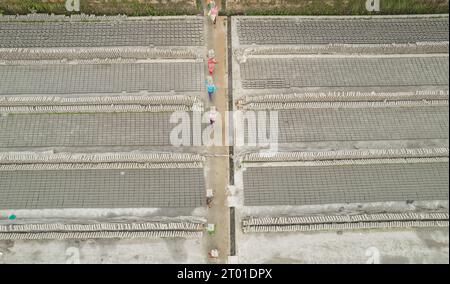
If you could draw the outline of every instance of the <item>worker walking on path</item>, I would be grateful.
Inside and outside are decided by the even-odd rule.
[[[216,122],[218,113],[216,108],[215,106],[211,106],[209,114],[210,122],[211,126],[212,125]]]
[[[217,6],[212,7],[209,11],[208,16],[210,16],[211,20],[215,26],[218,14],[218,10],[219,11]]]
[[[208,57],[208,70],[210,75],[213,75],[215,67],[216,64],[218,63],[214,57],[210,57],[209,59]]]
[[[215,55],[215,51],[213,49],[209,49],[211,50],[208,50],[208,70],[210,75],[212,76],[214,72],[215,66],[218,62],[216,60]]]
[[[211,102],[213,98],[213,94],[217,91],[217,88],[212,81],[212,78],[210,78],[205,81],[205,82],[208,94],[209,99]]]

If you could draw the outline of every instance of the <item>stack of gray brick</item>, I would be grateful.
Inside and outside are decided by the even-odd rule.
[[[101,64],[81,64],[73,65],[69,64],[29,65],[14,65],[0,66],[0,76],[2,80],[0,87],[0,95],[41,94],[64,94],[95,93],[134,93],[142,91],[155,92],[168,92],[172,91],[183,92],[200,92],[203,87],[203,64],[199,62],[181,62],[173,63],[164,62],[160,63],[123,63]]]
[[[134,169],[112,170],[60,170],[0,171],[0,209],[50,209],[73,208],[193,208],[203,206],[205,201],[203,169],[199,168],[185,169]]]
[[[308,205],[346,203],[357,203],[403,201],[440,200],[448,200],[449,177],[448,173],[449,169],[448,162],[441,163],[380,164],[364,165],[314,166],[297,167],[293,166],[279,167],[265,167],[247,168],[244,174],[244,185],[245,205],[250,206],[291,205]]]
[[[331,19],[318,18],[314,19],[310,18],[253,18],[245,17],[239,18],[237,26],[240,44],[245,45],[257,44],[257,45],[306,44],[376,44],[407,43],[449,41],[449,17],[421,18],[373,18],[357,19],[353,18]]]
[[[1,22],[0,27],[0,48],[21,48],[44,47],[100,47],[123,46],[202,46],[204,42],[203,29],[203,18],[199,17],[185,17],[187,18],[165,19],[127,20],[111,21],[102,21],[99,17],[99,21],[52,21],[30,22],[26,21],[22,22],[19,20],[15,21]]]
[[[449,61],[447,55],[437,57],[383,57],[339,58],[322,57],[314,58],[249,58],[246,62],[241,64],[242,87],[246,89],[272,89],[312,87],[390,87],[433,86],[448,86]]]

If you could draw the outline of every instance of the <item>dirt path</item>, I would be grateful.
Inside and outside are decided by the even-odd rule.
[[[216,224],[216,232],[214,236],[205,235],[207,247],[208,250],[215,248],[219,249],[221,257],[217,260],[210,260],[210,262],[217,263],[226,263],[229,252],[229,209],[227,205],[227,197],[226,192],[228,184],[229,168],[228,147],[224,146],[222,147],[209,147],[208,151],[209,155],[206,162],[207,176],[206,176],[208,188],[215,190],[215,195],[212,207],[208,211],[208,222]],[[218,63],[216,66],[213,78],[218,89],[212,103],[206,104],[206,110],[212,105],[216,106],[217,110],[223,118],[225,113],[228,109],[227,82],[227,24],[226,17],[218,17],[216,24],[215,26],[208,18],[206,22],[207,40],[207,49],[214,49]],[[223,137],[225,132],[224,121],[222,121]],[[216,1],[216,4],[220,7],[220,1]],[[205,72],[207,72],[207,66],[205,66]],[[207,101],[206,94],[205,95],[205,101]]]

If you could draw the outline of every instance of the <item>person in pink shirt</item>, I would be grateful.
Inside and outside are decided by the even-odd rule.
[[[216,64],[218,63],[215,58],[208,58],[208,70],[210,75],[213,75],[215,67]]]
[[[211,8],[208,14],[210,17],[213,23],[216,24],[216,21],[218,13],[218,8],[219,7],[215,6]]]

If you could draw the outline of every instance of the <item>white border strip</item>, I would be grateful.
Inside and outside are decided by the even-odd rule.
[[[34,170],[38,171],[47,170],[101,170],[105,169],[109,170],[118,169],[163,169],[186,168],[202,168],[203,164],[199,162],[183,163],[117,163],[91,164],[87,163],[79,164],[14,164],[2,165],[0,160],[0,171],[30,171]]]
[[[236,21],[248,19],[277,19],[282,20],[286,19],[295,20],[301,20],[305,19],[310,20],[315,20],[334,19],[338,20],[359,19],[403,19],[416,18],[433,19],[437,18],[448,19],[450,15],[446,14],[414,14],[410,15],[353,15],[347,16],[349,15],[337,16],[303,16],[237,16],[233,17]]]
[[[18,15],[0,15],[0,22],[30,22],[39,21],[62,22],[87,22],[85,21],[94,22],[105,22],[110,21],[114,22],[129,21],[140,21],[144,20],[149,21],[160,21],[181,20],[203,20],[203,17],[197,16],[173,16],[155,17],[151,16],[143,17],[127,17],[126,15],[106,16],[98,16],[86,14],[76,14],[68,16],[62,15],[47,14],[37,13],[38,14]]]
[[[201,56],[195,51],[195,47],[173,47],[171,46],[166,48],[156,47],[96,47],[74,48],[63,47],[59,48],[52,47],[50,48],[0,48],[0,58],[5,62],[29,60],[38,60],[91,59],[119,58],[126,59],[176,58],[195,59]]]
[[[340,230],[375,229],[398,228],[429,227],[449,227],[449,215],[446,211],[445,213],[396,213],[374,214],[350,215],[320,216],[284,217],[253,217],[244,219],[242,224],[244,233],[263,232],[306,232],[317,231]]]
[[[153,59],[142,58],[144,59],[124,58],[105,58],[99,59],[96,58],[92,59],[54,59],[32,60],[0,60],[0,66],[14,66],[21,65],[25,66],[38,65],[46,65],[45,67],[53,65],[84,65],[107,64],[111,65],[114,64],[147,64],[161,63],[165,64],[180,63],[195,63],[202,62],[201,59],[177,58],[169,59],[167,58],[163,59],[159,58]]]
[[[270,94],[246,96],[242,98],[238,101],[238,105],[243,106],[253,103],[283,103],[306,102],[323,102],[346,101],[386,101],[401,100],[405,101],[420,100],[449,100],[449,89],[442,89],[440,90],[419,90],[412,92],[373,92],[347,91],[311,92],[284,94]]]
[[[176,162],[180,163],[197,162],[204,162],[205,158],[198,154],[176,153],[81,153],[77,154],[67,153],[44,153],[11,152],[7,153],[0,153],[0,164],[15,164],[32,163],[30,164],[48,163],[52,164],[59,163],[136,163],[171,163]]]
[[[283,103],[250,103],[242,107],[245,110],[264,110],[271,109],[275,110],[298,109],[307,109],[330,108],[387,108],[410,107],[435,107],[444,106],[448,107],[448,100],[431,100],[427,101],[405,101],[365,102],[305,102]]]
[[[418,148],[416,149],[380,149],[358,150],[343,150],[335,151],[313,152],[282,152],[274,153],[270,155],[258,153],[253,153],[245,155],[242,160],[245,162],[268,162],[277,161],[281,162],[288,161],[311,161],[344,160],[348,160],[363,159],[367,160],[371,159],[406,158],[434,158],[449,157],[449,148]]]
[[[274,225],[270,226],[251,226],[243,228],[244,233],[258,233],[281,232],[304,232],[325,231],[348,230],[375,229],[409,228],[419,228],[442,227],[449,227],[449,221],[393,221],[389,222],[365,222],[355,223],[333,224],[324,224],[302,225],[298,225],[278,226]]]
[[[404,213],[384,213],[372,214],[350,215],[337,215],[315,216],[304,216],[282,217],[252,217],[244,220],[243,223],[245,226],[278,225],[307,224],[330,223],[343,223],[366,222],[391,221],[400,221],[423,220],[449,220],[449,212],[431,212],[433,213],[422,212],[418,213],[414,212],[406,212]]]
[[[284,167],[313,167],[336,166],[363,165],[388,164],[407,164],[430,163],[448,163],[450,158],[444,157],[438,158],[416,158],[378,159],[370,159],[348,160],[322,161],[298,161],[291,163],[278,165]],[[273,164],[261,164],[253,163],[251,164],[246,164],[246,168],[259,167],[273,167]]]
[[[122,239],[147,238],[200,238],[203,236],[204,224],[191,222],[172,222],[168,223],[160,222],[153,222],[151,223],[109,223],[87,224],[16,224],[0,226],[0,240],[33,240],[56,239],[60,240],[71,239],[112,239],[118,238]]]
[[[149,231],[147,232],[70,232],[66,233],[60,232],[26,233],[0,233],[0,240],[56,240],[79,239],[141,239],[164,238],[200,238],[203,236],[203,232],[179,231]]]
[[[202,223],[186,222],[172,222],[170,223],[156,222],[150,223],[109,223],[87,224],[64,224],[60,223],[52,224],[15,224],[0,226],[0,232],[13,233],[53,232],[85,232],[108,231],[167,231],[171,230],[186,231],[202,231],[204,226]]]
[[[82,106],[22,106],[0,107],[0,113],[7,113],[24,114],[35,113],[39,114],[54,113],[108,113],[151,112],[157,113],[158,112],[190,111],[193,110],[193,106],[181,105],[84,105]]]
[[[177,105],[182,104],[190,106],[201,103],[200,94],[196,96],[179,95],[168,93],[167,94],[155,96],[134,94],[114,96],[110,95],[104,96],[93,95],[76,97],[66,97],[61,95],[49,96],[0,96],[0,107],[11,106],[24,106],[29,105],[33,106],[44,105],[49,106],[56,105],[54,106],[72,105],[81,106],[87,104],[111,105],[115,104],[130,105],[140,104],[157,105]]]
[[[385,54],[408,53],[444,53],[448,52],[449,46],[449,41],[438,41],[436,42],[418,42],[411,44],[397,44],[393,43],[389,44],[335,44],[331,43],[327,44],[311,44],[289,45],[277,45],[269,44],[262,46],[255,47],[251,45],[241,45],[244,46],[234,51],[237,57],[241,62],[246,60],[246,58],[259,55],[287,55],[315,53],[337,53],[341,54],[352,53],[369,53],[376,54],[381,53]]]

